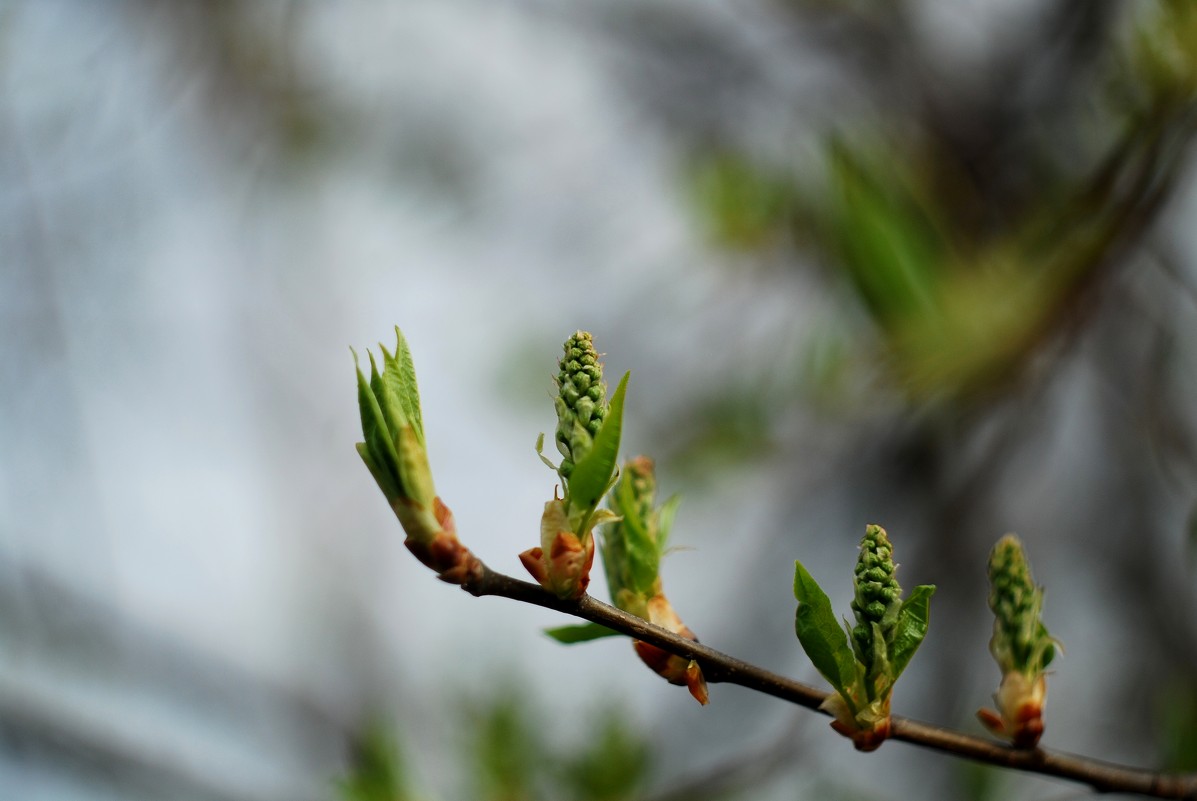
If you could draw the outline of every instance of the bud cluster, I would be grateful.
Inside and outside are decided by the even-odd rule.
[[[993,733],[1011,740],[1016,747],[1029,748],[1036,745],[1044,730],[1043,709],[1046,697],[1046,669],[1054,657],[1058,644],[1050,635],[1041,620],[1043,590],[1034,583],[1029,564],[1019,539],[1011,534],[1003,537],[994,547],[989,557],[988,570],[991,587],[989,604],[995,618],[990,650],[1004,677],[994,699],[998,708],[996,712],[986,709],[978,711],[978,718]]]
[[[671,499],[661,508],[655,508],[656,484],[653,460],[644,456],[638,456],[625,463],[618,483],[608,499],[608,505],[616,517],[603,528],[602,555],[613,603],[623,610],[688,639],[697,640],[696,636],[682,621],[663,592],[659,568],[677,499]],[[648,643],[635,640],[634,649],[644,663],[672,684],[686,686],[694,698],[704,705],[708,702],[708,689],[698,662],[674,655]]]
[[[522,552],[519,558],[531,575],[545,588],[562,598],[576,599],[586,592],[595,548],[592,533],[596,526],[615,516],[598,505],[610,489],[615,477],[621,428],[622,408],[627,376],[623,377],[609,404],[601,366],[590,333],[577,331],[566,340],[556,379],[558,392],[554,400],[558,421],[554,439],[563,458],[559,465],[554,465],[541,454],[541,459],[558,473],[563,491],[563,497],[554,496],[547,504],[541,520],[541,546]],[[538,454],[543,444],[543,434],[537,443]]]
[[[890,639],[897,622],[897,614],[901,604],[901,588],[896,578],[891,545],[884,529],[876,525],[869,525],[860,546],[861,550],[855,568],[855,592],[851,607],[858,623],[852,630],[853,645],[858,658],[871,672],[879,666],[875,657],[878,648]]]
[[[606,415],[606,387],[603,381],[602,367],[590,333],[578,330],[564,344],[556,382],[559,390],[555,402],[558,421],[555,437],[557,446],[563,458],[558,470],[563,480],[568,480],[576,463],[588,453]]]

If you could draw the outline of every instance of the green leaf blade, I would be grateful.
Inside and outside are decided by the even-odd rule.
[[[395,331],[397,340],[393,372],[393,380],[398,384],[397,399],[406,417],[415,430],[422,445],[424,444],[424,433],[417,380],[412,355],[406,339],[397,325]]]
[[[601,427],[594,438],[593,445],[583,458],[578,460],[569,479],[568,490],[571,506],[578,509],[590,509],[595,508],[607,490],[616,466],[621,436],[624,399],[630,373],[625,373],[616,389]]]
[[[856,682],[856,660],[846,634],[840,627],[827,596],[800,562],[795,561],[794,593],[798,603],[795,621],[796,634],[804,650],[816,668],[841,695],[847,695],[850,687]]]
[[[649,521],[643,519],[640,507],[636,500],[633,484],[626,477],[615,486],[615,504],[622,519],[611,532],[621,539],[622,555],[627,567],[626,572],[631,584],[630,589],[642,594],[649,594],[658,575],[659,563],[659,552],[649,526]]]
[[[396,486],[398,473],[398,455],[393,436],[377,398],[361,369],[357,366],[357,374],[359,407],[363,431],[364,445],[372,458],[373,465],[379,472],[394,477],[388,486]],[[384,493],[388,488],[383,486]],[[355,364],[357,357],[354,352]]]
[[[934,585],[920,585],[914,589],[910,596],[903,602],[893,637],[890,655],[892,677],[895,682],[904,670],[925,637],[929,622],[929,603],[935,589]]]
[[[682,497],[675,494],[668,499],[660,508],[658,517],[657,546],[658,552],[663,555],[666,550],[669,537]]]
[[[570,625],[546,629],[543,632],[558,642],[564,644],[576,644],[614,636],[623,636],[621,633],[597,623],[584,623],[586,624]]]

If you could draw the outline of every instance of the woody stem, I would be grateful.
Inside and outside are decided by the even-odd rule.
[[[536,585],[498,573],[483,565],[479,577],[462,585],[462,589],[476,596],[498,596],[551,609],[599,624],[679,656],[697,661],[709,682],[736,684],[827,715],[819,708],[829,695],[814,687],[767,670],[661,628],[586,595],[576,600],[562,600]],[[1114,764],[1091,758],[1043,749],[1018,750],[971,734],[895,715],[891,720],[891,738],[978,762],[1082,783],[1100,792],[1126,792],[1161,798],[1197,800],[1197,774],[1166,773]]]

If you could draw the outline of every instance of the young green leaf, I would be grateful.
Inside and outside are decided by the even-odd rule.
[[[397,340],[395,359],[395,379],[399,385],[397,399],[410,423],[415,430],[422,445],[424,444],[424,435],[418,388],[412,355],[407,342],[397,325],[395,329]]]
[[[662,555],[666,551],[668,539],[681,499],[681,495],[672,495],[660,508],[658,520],[657,545],[658,550]]]
[[[402,493],[391,474],[376,462],[367,444],[363,443],[356,443],[356,449],[374,479],[388,500],[402,496]]]
[[[645,595],[651,594],[652,587],[658,576],[660,552],[650,530],[650,521],[644,519],[636,499],[636,493],[632,481],[628,480],[629,473],[625,472],[624,477],[615,487],[615,504],[622,519],[618,522],[621,545],[631,584],[630,589]]]
[[[935,590],[934,585],[921,585],[916,587],[901,606],[891,648],[891,660],[892,678],[895,682],[905,668],[925,637],[929,621],[929,607],[930,599]]]
[[[625,373],[612,397],[607,413],[590,449],[576,464],[569,478],[568,492],[571,506],[577,509],[590,509],[596,506],[608,488],[616,465],[621,435],[623,406],[627,383],[630,373]]]
[[[397,474],[399,460],[395,442],[377,399],[359,366],[356,371],[357,375],[359,403],[363,432],[364,444],[372,459],[367,464],[372,473],[377,469],[389,475]],[[392,479],[386,485],[380,484],[385,492],[392,488],[401,495],[401,490]],[[356,363],[357,355],[354,353]]]
[[[622,636],[619,632],[597,623],[584,623],[586,624],[570,625],[546,629],[543,632],[561,644],[575,644],[613,636]]]
[[[829,599],[801,563],[795,561],[794,595],[798,601],[795,626],[799,641],[818,671],[843,695],[856,681],[856,660],[851,647],[833,612]]]
[[[393,442],[399,431],[408,426],[408,423],[394,393],[392,383],[385,380],[382,376],[387,372],[388,364],[393,364],[393,360],[383,347],[383,371],[379,371],[373,353],[368,353],[371,365],[370,390],[374,395],[390,438]]]

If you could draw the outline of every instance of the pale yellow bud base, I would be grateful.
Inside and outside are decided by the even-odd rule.
[[[889,738],[891,731],[890,705],[888,696],[883,700],[875,701],[860,712],[854,714],[852,709],[840,694],[834,693],[821,704],[820,709],[829,712],[834,718],[830,725],[835,731],[851,740],[856,750],[863,752],[875,751]]]
[[[982,709],[977,712],[978,720],[994,735],[1010,741],[1015,748],[1032,749],[1036,747],[1044,731],[1043,710],[1046,697],[1046,683],[1044,673],[1032,679],[1017,671],[1006,673],[994,698],[999,710]]]

